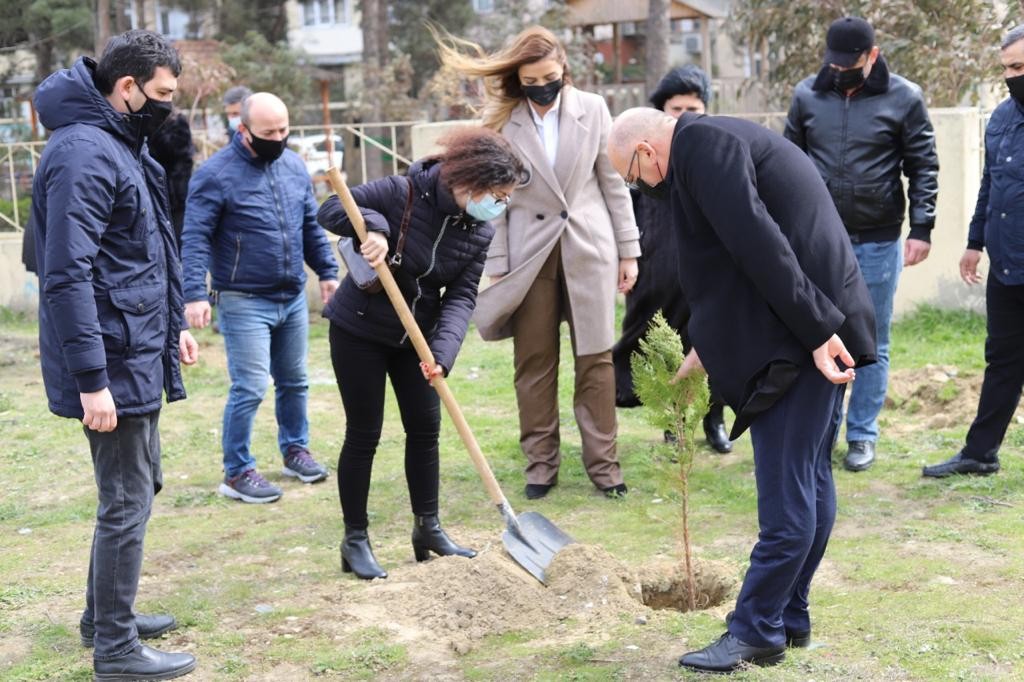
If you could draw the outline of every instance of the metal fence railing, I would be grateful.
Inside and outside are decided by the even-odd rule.
[[[291,145],[303,158],[315,185],[320,184],[326,189],[324,175],[329,165],[347,166],[354,182],[364,182],[375,171],[382,174],[396,174],[411,164],[411,128],[423,121],[387,121],[308,126],[292,126],[290,135]],[[32,181],[45,141],[0,143],[0,231],[22,231],[28,220]],[[195,130],[194,135],[198,162],[205,161],[228,141],[222,133],[216,136],[204,130]],[[332,154],[328,144],[332,137],[337,143],[337,151]]]
[[[27,214],[31,199],[31,185],[37,163],[45,142],[17,142],[0,144],[0,230],[10,230],[21,231],[28,218]]]

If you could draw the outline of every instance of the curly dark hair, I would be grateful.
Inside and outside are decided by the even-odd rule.
[[[511,184],[523,184],[530,178],[520,158],[503,137],[491,129],[477,126],[465,126],[453,130],[439,140],[439,144],[444,148],[443,152],[432,157],[441,163],[441,179],[450,189],[458,187],[475,193]]]

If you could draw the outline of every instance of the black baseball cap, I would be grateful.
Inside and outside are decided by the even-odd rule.
[[[844,68],[852,66],[860,57],[863,53],[874,47],[875,41],[874,31],[871,25],[863,18],[847,16],[835,21],[830,25],[827,35],[824,59],[825,65],[834,64]]]

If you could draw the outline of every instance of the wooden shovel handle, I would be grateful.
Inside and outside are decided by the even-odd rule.
[[[508,502],[490,468],[461,410],[443,376],[434,377],[432,384],[444,404],[462,439],[492,501],[499,506],[508,507]],[[421,361],[431,368],[437,364],[429,347],[394,279],[386,261],[374,267],[379,279],[403,325]],[[338,169],[333,167],[328,169],[327,174],[331,184],[349,218],[360,241],[366,241],[367,233],[363,217]]]

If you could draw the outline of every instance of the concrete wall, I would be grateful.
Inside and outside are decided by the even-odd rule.
[[[936,224],[931,252],[927,261],[903,271],[894,306],[898,315],[908,312],[924,303],[950,308],[969,308],[984,312],[984,290],[982,286],[967,287],[959,278],[958,262],[966,246],[968,227],[974,208],[981,175],[983,116],[977,109],[968,108],[933,109],[930,113],[936,132],[938,154],[940,162],[939,193]],[[474,122],[466,121],[421,124],[412,129],[413,159],[438,151],[436,140],[453,127]],[[983,257],[980,269],[987,273],[987,259]]]

